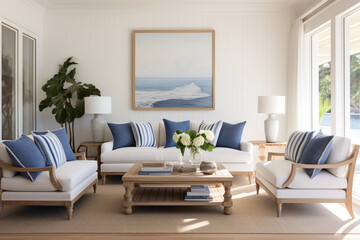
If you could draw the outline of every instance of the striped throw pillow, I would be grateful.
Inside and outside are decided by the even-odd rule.
[[[140,123],[130,122],[131,127],[134,137],[136,145],[136,147],[156,147],[156,141],[152,126],[150,123]]]
[[[306,146],[312,137],[314,133],[314,131],[309,132],[299,131],[294,131],[290,136],[287,143],[285,150],[285,154],[284,155],[285,159],[298,163],[300,162],[301,156]]]
[[[42,135],[38,135],[33,133],[34,140],[40,151],[44,157],[46,161],[48,166],[54,166],[57,168],[59,167],[67,161],[66,155],[63,147],[58,137],[53,133],[49,131],[47,131],[47,133]]]
[[[211,124],[207,124],[203,121],[202,121],[199,127],[199,131],[202,130],[209,130],[213,132],[214,133],[214,137],[213,141],[209,142],[212,144],[215,146],[216,146],[223,123],[223,121],[219,121],[215,123]]]

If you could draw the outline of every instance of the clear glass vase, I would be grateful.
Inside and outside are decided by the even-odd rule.
[[[192,147],[190,150],[190,163],[194,166],[199,166],[201,162],[202,156],[202,152],[201,154],[200,148],[196,147]]]

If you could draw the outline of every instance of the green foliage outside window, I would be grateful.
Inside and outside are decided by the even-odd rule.
[[[331,110],[331,71],[330,62],[323,64],[319,66],[319,121],[320,123],[325,113]],[[352,112],[360,113],[360,53],[350,55],[350,107]]]
[[[331,108],[331,67],[330,62],[329,62],[319,66],[319,122],[321,122],[322,118],[326,112],[328,112]]]

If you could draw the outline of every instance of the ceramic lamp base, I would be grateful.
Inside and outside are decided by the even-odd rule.
[[[94,114],[94,118],[91,121],[92,133],[93,141],[96,142],[104,142],[104,140],[106,121],[102,118],[101,118],[99,114]]]
[[[279,127],[279,121],[280,120],[276,119],[275,114],[268,114],[268,118],[264,121],[265,135],[267,144],[268,143],[273,143],[277,142]]]

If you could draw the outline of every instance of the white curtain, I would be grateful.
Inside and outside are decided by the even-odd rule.
[[[287,122],[287,135],[289,136],[291,132],[297,129],[306,130],[311,129],[311,82],[305,78],[304,70],[305,68],[304,62],[305,58],[304,43],[304,27],[303,20],[299,18],[293,22],[290,34],[289,56],[288,69],[288,81],[286,102]]]

